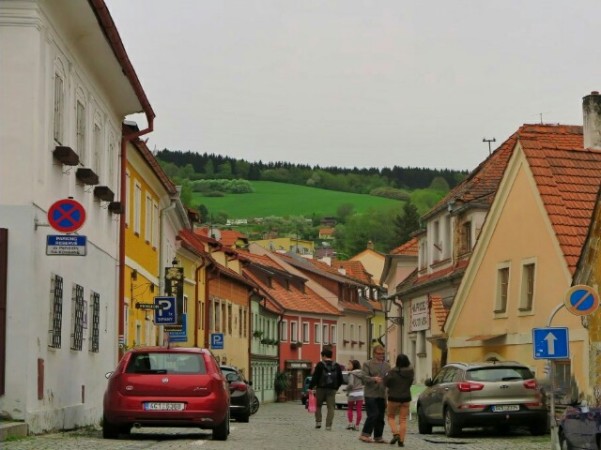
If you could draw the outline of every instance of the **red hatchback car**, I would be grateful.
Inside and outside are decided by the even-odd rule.
[[[103,408],[103,437],[115,439],[121,434],[129,434],[133,426],[158,427],[197,427],[213,430],[213,440],[226,440],[229,434],[229,411],[230,401],[229,386],[216,361],[208,350],[197,348],[184,348],[146,347],[130,350],[125,354],[114,371],[107,374],[108,384],[104,397]]]

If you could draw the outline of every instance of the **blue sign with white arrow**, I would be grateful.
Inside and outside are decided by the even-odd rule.
[[[154,297],[154,304],[156,305],[156,309],[154,311],[154,323],[157,325],[168,325],[177,323],[176,298],[174,297]]]
[[[535,328],[532,330],[533,342],[533,349],[534,359],[569,359],[569,342],[568,327],[547,327],[545,328]]]

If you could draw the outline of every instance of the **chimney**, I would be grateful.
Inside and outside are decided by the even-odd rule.
[[[368,241],[367,245],[367,249],[373,250],[374,249],[374,245],[372,241],[370,241],[372,240]]]
[[[583,99],[583,128],[584,148],[588,148],[601,149],[601,96],[598,91],[594,91],[589,95],[585,96]]]

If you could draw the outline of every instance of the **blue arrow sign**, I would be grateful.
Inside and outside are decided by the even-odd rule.
[[[565,359],[569,358],[569,343],[568,328],[564,327],[548,327],[546,328],[535,328],[532,330],[533,340],[533,353],[535,359]]]
[[[162,325],[177,324],[176,297],[154,297],[154,304],[157,306],[154,312],[154,323],[157,325]]]

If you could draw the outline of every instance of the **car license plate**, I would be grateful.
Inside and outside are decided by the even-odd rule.
[[[519,411],[520,408],[519,405],[496,405],[494,406],[493,407],[493,411],[496,412],[504,412],[515,411]]]
[[[186,408],[184,403],[164,402],[144,402],[144,410],[157,411],[182,411]]]

